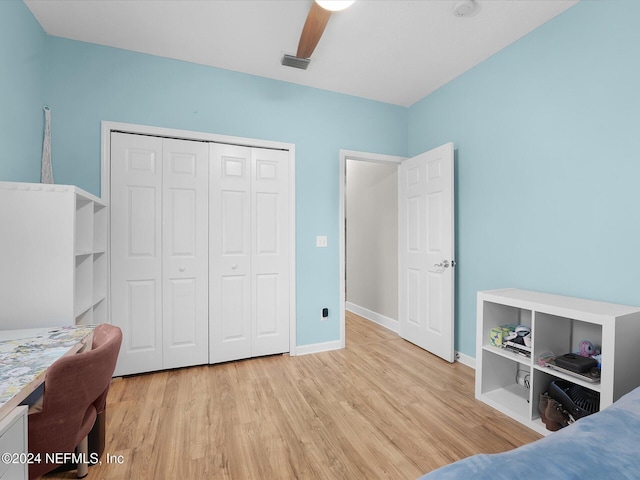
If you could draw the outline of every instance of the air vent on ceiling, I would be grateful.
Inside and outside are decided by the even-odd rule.
[[[283,66],[287,66],[300,69],[306,70],[310,62],[310,58],[300,58],[292,55],[284,54],[283,59],[282,57],[281,63]]]

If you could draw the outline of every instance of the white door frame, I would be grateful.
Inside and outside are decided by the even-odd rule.
[[[259,148],[285,150],[289,152],[290,168],[289,187],[290,203],[290,229],[289,233],[290,249],[290,349],[289,355],[296,355],[297,346],[296,341],[296,303],[295,218],[295,144],[289,143],[239,137],[192,131],[107,121],[101,121],[101,199],[109,205],[110,185],[111,181],[110,174],[111,169],[110,160],[110,135],[112,131],[135,134],[228,144]],[[107,242],[108,266],[110,259],[110,221],[108,221]],[[110,285],[110,268],[108,268],[108,281],[106,285]],[[110,291],[107,294],[110,306]],[[342,330],[344,330],[344,316],[342,322]],[[111,312],[109,307],[108,315],[109,321]]]
[[[346,171],[346,164],[347,160],[354,160],[378,163],[387,163],[399,164],[408,157],[403,157],[347,150],[340,149],[340,154],[339,179],[339,243],[340,295],[340,340],[341,348],[345,347],[346,334],[345,331],[346,302],[345,289],[345,229],[345,193]]]

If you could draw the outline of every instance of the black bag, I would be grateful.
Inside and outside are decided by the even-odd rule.
[[[557,379],[551,382],[549,388],[549,396],[562,404],[563,408],[572,416],[574,420],[590,415],[599,411],[600,399],[600,394],[580,386],[564,380]]]

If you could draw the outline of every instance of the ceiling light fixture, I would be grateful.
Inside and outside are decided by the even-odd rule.
[[[332,12],[344,10],[353,4],[355,0],[315,0],[318,5],[324,9]]]

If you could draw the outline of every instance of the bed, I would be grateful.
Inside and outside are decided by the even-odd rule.
[[[597,413],[581,419],[575,423],[537,441],[503,453],[474,455],[421,476],[419,480],[480,479],[502,479],[506,480],[523,479],[543,479],[548,480],[571,479],[640,479],[640,387],[622,397],[611,406]]]

